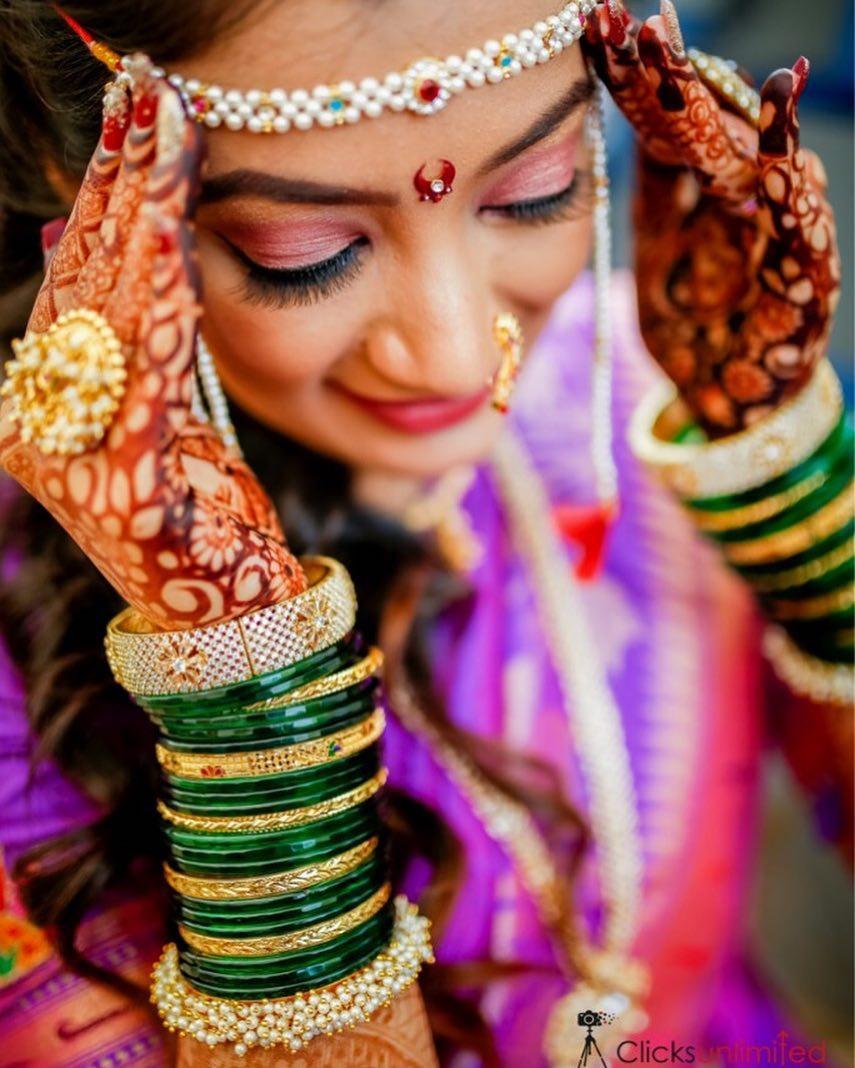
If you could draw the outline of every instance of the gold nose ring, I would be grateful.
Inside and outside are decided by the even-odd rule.
[[[503,312],[496,316],[493,323],[493,336],[502,353],[502,359],[498,369],[490,381],[493,389],[492,398],[493,407],[504,414],[509,410],[510,401],[523,360],[523,332],[519,320],[513,313]]]

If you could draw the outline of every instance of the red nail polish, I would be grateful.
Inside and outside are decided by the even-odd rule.
[[[158,102],[158,96],[152,92],[145,92],[137,101],[135,105],[133,118],[134,124],[138,127],[147,127],[153,124],[157,112]]]
[[[114,152],[122,148],[129,123],[129,112],[121,117],[111,116],[105,119],[103,129],[103,144],[107,151]]]
[[[606,11],[609,25],[608,36],[610,43],[617,47],[621,47],[625,43],[629,18],[627,13],[620,0],[606,0]]]
[[[810,61],[804,56],[800,56],[797,60],[792,69],[794,84],[793,92],[796,103],[801,96],[806,86],[810,71]]]
[[[47,255],[49,252],[53,251],[61,238],[67,223],[67,217],[58,217],[44,224],[41,229],[41,245],[43,254]]]

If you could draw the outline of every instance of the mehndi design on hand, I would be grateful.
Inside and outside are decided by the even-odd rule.
[[[826,179],[819,158],[799,146],[798,100],[807,79],[807,61],[771,74],[762,88],[759,134],[700,80],[686,53],[672,3],[663,0],[662,13],[639,25],[617,0],[607,0],[589,18],[584,45],[605,85],[638,134],[641,149],[639,194],[635,205],[637,277],[641,328],[647,346],[679,388],[707,431],[714,435],[732,432],[757,420],[803,385],[826,346],[839,291],[840,271],[833,216],[826,197]]]
[[[28,330],[41,333],[69,309],[87,308],[105,317],[121,342],[128,373],[124,397],[107,435],[99,445],[77,456],[47,455],[22,440],[7,403],[0,411],[0,464],[53,514],[127,601],[155,623],[189,627],[221,621],[303,591],[306,584],[302,569],[288,550],[273,507],[248,467],[223,444],[214,431],[191,414],[191,386],[195,339],[200,310],[199,278],[191,222],[202,155],[201,132],[185,115],[177,94],[162,80],[141,77],[135,90],[132,113],[110,115],[31,316]]]

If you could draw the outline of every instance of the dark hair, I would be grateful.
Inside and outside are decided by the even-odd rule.
[[[157,776],[153,750],[154,732],[146,716],[111,679],[101,645],[107,621],[119,608],[119,597],[53,519],[27,495],[17,494],[9,505],[0,533],[0,555],[16,564],[0,589],[0,627],[26,687],[28,715],[38,741],[35,759],[50,755],[68,777],[102,805],[104,814],[96,823],[35,847],[17,868],[24,899],[35,922],[53,932],[58,951],[71,968],[95,979],[106,977],[75,950],[75,928],[97,897],[125,880],[132,866],[156,866],[160,848],[154,801]],[[553,771],[469,735],[452,724],[431,689],[424,637],[437,613],[452,599],[465,600],[467,592],[441,568],[425,543],[396,523],[353,502],[349,469],[287,440],[236,409],[234,419],[246,457],[278,507],[290,544],[299,552],[325,552],[342,560],[352,573],[360,599],[359,627],[368,640],[377,640],[394,591],[413,574],[424,578],[424,591],[404,627],[407,636],[400,666],[441,732],[475,761],[493,783],[528,805],[559,846],[571,870],[587,837],[582,821],[562,797]],[[23,328],[41,276],[40,228],[46,220],[69,211],[55,179],[80,180],[98,137],[104,72],[45,0],[0,0],[0,345]],[[197,0],[191,6],[159,0],[88,0],[63,6],[96,36],[121,52],[143,50],[162,64],[198,48],[213,34],[259,9],[261,0]],[[465,861],[458,841],[435,812],[405,795],[391,794],[387,805],[396,871],[417,851],[427,858],[434,872],[422,904],[439,931],[451,908]],[[454,995],[457,984],[472,989],[511,969],[494,962],[474,962],[463,967],[429,968],[423,986],[437,1043],[477,1049],[486,1063],[496,1062],[490,1034],[473,1005]]]

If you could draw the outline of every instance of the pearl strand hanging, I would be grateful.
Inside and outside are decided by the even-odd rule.
[[[236,433],[231,419],[227,400],[210,350],[200,333],[197,339],[197,353],[196,370],[203,397],[210,415],[210,422],[226,446],[242,456]]]
[[[594,211],[595,338],[592,377],[592,413],[591,452],[597,495],[600,502],[613,502],[617,496],[617,473],[613,453],[612,412],[613,342],[610,302],[612,266],[612,237],[607,150],[604,132],[605,110],[602,84],[597,80],[594,99],[589,111],[587,132],[592,154],[595,200]]]

